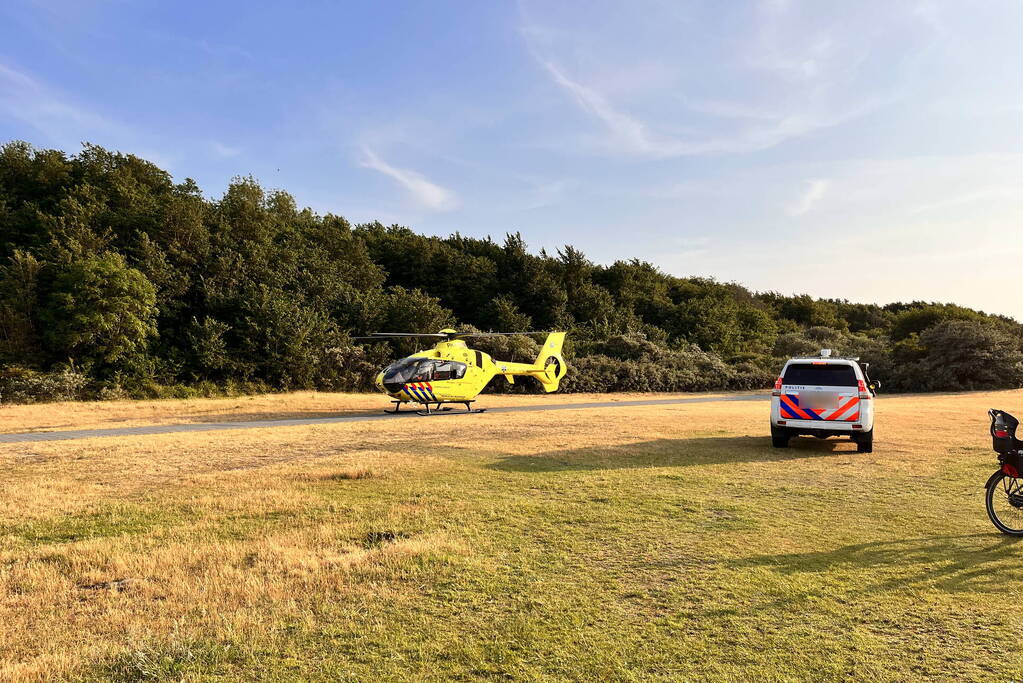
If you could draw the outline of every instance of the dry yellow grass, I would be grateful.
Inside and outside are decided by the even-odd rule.
[[[389,399],[381,394],[354,394],[311,392],[297,392],[286,394],[269,394],[229,398],[171,399],[140,401],[74,402],[20,405],[0,405],[0,433],[13,433],[130,427],[169,424],[330,417],[379,413],[383,409],[390,409]],[[571,403],[591,401],[621,401],[649,398],[648,394],[623,393],[615,394],[487,395],[480,396],[479,407],[496,407],[540,403]],[[658,394],[656,398],[668,398],[693,394]],[[698,394],[702,396],[715,396],[721,394]],[[412,403],[403,408],[412,409]]]
[[[904,678],[1003,679],[1023,676],[1023,661],[1016,645],[1023,618],[1011,605],[1020,585],[1023,547],[997,535],[985,518],[980,487],[996,463],[989,449],[985,409],[996,406],[1023,413],[1023,393],[888,397],[879,401],[876,451],[860,456],[849,442],[801,440],[786,452],[769,448],[765,401],[430,418],[401,417],[379,422],[0,445],[0,679],[275,680],[478,677],[778,679]],[[49,424],[72,428],[233,417],[379,408],[380,398],[304,394],[210,401],[62,405],[4,409],[37,429]],[[534,397],[486,397],[488,406],[535,401]],[[576,403],[578,395],[543,398]]]

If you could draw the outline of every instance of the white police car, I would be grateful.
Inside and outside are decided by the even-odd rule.
[[[772,445],[777,448],[787,447],[792,436],[809,435],[822,439],[832,436],[849,436],[857,445],[858,453],[872,453],[874,420],[874,399],[879,383],[870,381],[865,372],[868,364],[860,365],[857,358],[832,358],[830,349],[823,349],[818,357],[794,358],[787,361],[773,389],[771,403],[771,423]]]

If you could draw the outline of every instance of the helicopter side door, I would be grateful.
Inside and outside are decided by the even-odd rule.
[[[432,363],[430,384],[433,395],[439,400],[464,400],[467,393],[467,388],[461,380],[465,377],[469,367],[464,363],[446,359],[438,359]]]
[[[432,381],[437,382],[452,380],[462,379],[466,372],[467,368],[466,364],[455,361],[445,360],[435,361],[432,373]]]

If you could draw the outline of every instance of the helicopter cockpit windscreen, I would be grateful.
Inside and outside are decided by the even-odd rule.
[[[393,392],[398,391],[406,384],[413,382],[429,382],[453,379],[459,379],[464,376],[466,369],[465,364],[452,361],[416,358],[405,358],[394,363],[383,370],[383,383],[386,389]]]
[[[383,385],[390,391],[398,391],[406,384],[413,381],[412,377],[417,374],[418,366],[422,363],[429,363],[432,361],[416,358],[407,358],[395,362],[388,366],[383,372]]]

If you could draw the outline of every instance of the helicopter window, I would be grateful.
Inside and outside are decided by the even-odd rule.
[[[384,383],[402,384],[414,381],[421,381],[414,378],[421,364],[431,362],[418,358],[408,358],[397,361],[384,369]]]
[[[403,384],[413,382],[428,382],[462,378],[466,371],[466,365],[459,362],[417,358],[406,358],[392,364],[384,370],[384,382],[392,384]]]
[[[452,379],[459,379],[464,376],[466,369],[466,364],[451,361],[443,361],[437,363],[433,371],[433,381],[440,381]]]
[[[420,360],[411,371],[410,378],[406,381],[415,382],[424,382],[433,381],[434,377],[434,368],[437,361],[429,360]]]

